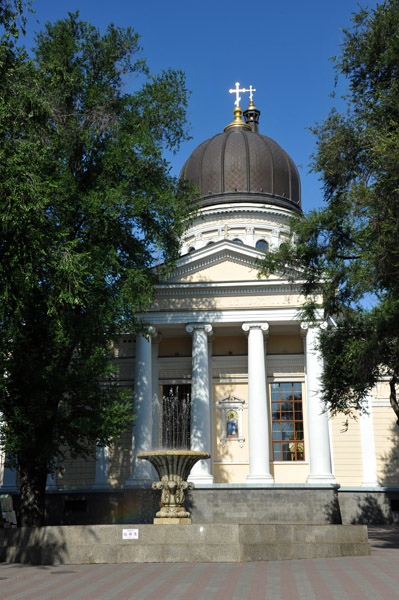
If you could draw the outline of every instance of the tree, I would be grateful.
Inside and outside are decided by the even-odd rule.
[[[10,36],[17,40],[21,31],[25,35],[26,15],[26,11],[33,12],[31,8],[30,9],[32,2],[23,0],[0,0],[0,26],[4,29],[3,38],[8,39]]]
[[[179,237],[190,208],[188,197],[171,175],[162,154],[165,147],[175,151],[185,137],[187,93],[183,73],[171,70],[150,77],[144,60],[140,58],[139,37],[129,28],[123,29],[110,25],[104,35],[87,23],[80,21],[77,13],[47,26],[37,37],[33,59],[9,37],[2,39],[0,47],[0,197],[1,209],[0,268],[0,371],[1,444],[10,464],[18,467],[20,478],[20,512],[22,525],[39,525],[44,523],[44,494],[47,473],[54,469],[54,458],[66,449],[74,456],[91,453],[95,443],[106,444],[132,421],[131,398],[118,386],[111,359],[111,345],[121,331],[138,332],[143,330],[134,313],[145,311],[152,299],[154,284],[169,271],[178,254]],[[162,266],[154,268],[155,252],[164,260]],[[128,85],[136,89],[129,94]]]
[[[361,9],[353,15],[351,28],[345,31],[340,55],[335,60],[337,75],[347,77],[348,89],[346,96],[347,108],[345,114],[333,109],[324,122],[312,128],[316,138],[316,150],[313,156],[312,169],[319,173],[324,187],[324,207],[311,212],[306,219],[292,220],[291,244],[273,255],[268,255],[262,267],[264,272],[295,272],[303,280],[303,293],[307,299],[303,315],[312,321],[318,318],[330,319],[330,324],[320,335],[320,348],[326,362],[322,381],[324,399],[333,413],[342,412],[349,414],[354,409],[362,409],[364,399],[380,377],[388,375],[391,389],[391,404],[399,423],[399,408],[396,393],[399,376],[399,50],[399,0],[387,0],[372,10]],[[321,303],[317,298],[318,293],[323,297]]]

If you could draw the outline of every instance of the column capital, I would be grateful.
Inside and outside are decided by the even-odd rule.
[[[154,326],[147,323],[143,323],[142,330],[137,333],[135,337],[141,336],[145,338],[157,336],[157,331],[155,327]]]
[[[243,323],[242,326],[243,331],[248,335],[250,330],[253,329],[260,329],[266,338],[269,334],[269,324],[265,322],[258,322],[260,323],[254,322],[250,322],[248,323]]]
[[[328,325],[326,321],[321,321],[314,323],[304,321],[300,323],[300,333],[302,337],[306,336],[309,329],[310,330],[316,330],[323,329],[321,330],[326,330]]]
[[[212,325],[208,323],[190,323],[186,325],[186,332],[192,335],[195,330],[203,330],[208,335],[212,334],[213,328],[212,330]]]

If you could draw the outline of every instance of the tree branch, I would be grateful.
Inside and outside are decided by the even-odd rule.
[[[394,374],[389,383],[390,387],[390,402],[391,406],[394,411],[397,418],[397,424],[399,427],[399,404],[397,399],[396,388],[397,378]]]

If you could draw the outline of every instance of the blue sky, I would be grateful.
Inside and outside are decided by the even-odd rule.
[[[248,4],[234,0],[204,0],[197,2],[190,0],[112,0],[62,0],[33,0],[33,7],[37,14],[29,16],[26,46],[32,47],[34,32],[40,30],[46,22],[65,17],[67,13],[79,10],[82,19],[90,22],[103,32],[110,21],[121,26],[132,26],[141,36],[141,44],[150,68],[153,73],[169,67],[181,69],[186,72],[188,88],[192,91],[189,104],[192,140],[184,144],[176,156],[171,157],[172,172],[177,175],[191,151],[204,140],[223,130],[226,125],[231,122],[234,98],[228,91],[238,80],[243,87],[251,85],[257,90],[254,96],[255,105],[261,112],[259,132],[275,139],[292,157],[299,168],[302,182],[302,204],[305,211],[322,204],[322,195],[317,175],[308,173],[311,154],[314,148],[314,138],[306,128],[325,118],[334,102],[330,96],[334,88],[334,72],[330,57],[337,54],[343,38],[341,29],[349,26],[351,13],[358,11],[358,0],[254,0]],[[360,2],[362,6],[376,7],[376,1]],[[241,105],[246,108],[247,95]]]

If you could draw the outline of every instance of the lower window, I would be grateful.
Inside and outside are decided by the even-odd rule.
[[[273,461],[301,461],[305,459],[304,448],[304,436],[302,402],[302,387],[301,383],[271,383],[272,420],[273,450]]]

